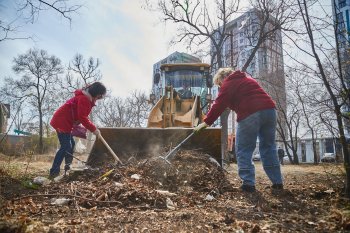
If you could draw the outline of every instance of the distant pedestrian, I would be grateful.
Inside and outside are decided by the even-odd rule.
[[[73,126],[82,124],[83,128],[84,127],[93,133],[98,137],[100,136],[100,132],[88,117],[92,109],[95,105],[96,100],[102,99],[106,93],[106,88],[101,82],[95,82],[82,89],[77,90],[74,92],[75,96],[64,103],[54,114],[50,122],[50,124],[56,131],[60,143],[60,147],[55,156],[50,172],[50,177],[53,178],[59,175],[61,163],[65,158],[65,171],[69,170],[73,159],[73,154],[75,143],[72,133]]]
[[[182,89],[181,88],[178,92],[181,98],[184,99],[191,99],[193,95],[192,91],[191,93],[190,85],[188,83],[184,83]]]
[[[284,165],[284,150],[280,147],[278,148],[278,152],[279,160],[281,165]]]

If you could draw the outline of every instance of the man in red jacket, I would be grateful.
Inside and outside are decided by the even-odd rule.
[[[227,107],[236,112],[237,116],[237,125],[235,146],[235,150],[237,157],[238,173],[243,182],[241,189],[247,192],[255,192],[255,168],[252,159],[253,151],[255,150],[257,138],[259,138],[259,149],[264,170],[273,184],[272,189],[283,189],[283,185],[280,164],[277,155],[275,139],[276,125],[276,116],[275,103],[271,98],[262,88],[257,81],[245,73],[240,71],[235,71],[231,68],[220,68],[214,78],[214,83],[220,87],[218,96],[207,115],[203,123],[199,124],[194,130],[199,131],[214,123],[214,122],[223,112]]]
[[[100,136],[100,131],[96,127],[89,119],[88,117],[92,109],[95,104],[96,100],[103,98],[106,93],[106,88],[101,82],[95,82],[81,90],[76,90],[74,97],[70,99],[57,110],[54,114],[50,122],[51,126],[56,130],[60,144],[60,148],[57,152],[50,170],[50,177],[55,177],[59,175],[61,163],[65,158],[65,171],[69,170],[71,164],[73,159],[73,154],[75,143],[74,139],[71,132],[74,124],[78,125],[81,124],[87,129],[92,132],[98,137]]]

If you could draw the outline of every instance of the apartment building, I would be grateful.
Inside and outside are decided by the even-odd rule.
[[[337,49],[338,49],[340,56],[340,61],[342,69],[342,73],[347,85],[348,90],[350,87],[350,62],[349,64],[350,56],[350,21],[349,23],[350,0],[332,0],[333,17],[334,21],[336,38]],[[345,123],[346,129],[346,133],[350,136],[350,123],[347,119],[344,123]],[[348,105],[344,106],[343,109],[344,112],[350,112],[350,102]]]

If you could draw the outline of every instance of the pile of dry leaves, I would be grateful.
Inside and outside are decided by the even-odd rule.
[[[204,156],[196,152],[183,151],[178,155],[178,159],[171,164],[166,163],[163,159],[159,158],[148,159],[140,161],[136,161],[125,166],[113,165],[107,165],[101,168],[92,168],[81,171],[74,171],[60,182],[51,184],[43,188],[44,196],[55,196],[59,194],[62,197],[73,198],[76,205],[86,208],[91,208],[97,206],[116,206],[125,208],[138,207],[152,209],[172,209],[176,206],[189,206],[201,201],[210,196],[214,197],[219,194],[232,189],[226,177],[225,172],[219,165],[208,156]]]

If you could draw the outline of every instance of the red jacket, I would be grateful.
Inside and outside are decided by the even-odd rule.
[[[204,121],[209,125],[213,124],[213,123],[222,113],[227,107],[236,112],[237,116],[237,123],[252,114],[258,111],[268,109],[275,108],[275,103],[271,98],[262,88],[257,81],[244,72],[236,71],[225,78],[219,91],[218,96],[214,102]]]
[[[92,109],[95,104],[92,100],[90,96],[84,94],[82,90],[76,90],[74,97],[70,99],[57,110],[54,114],[49,124],[57,131],[63,133],[70,133],[73,127],[73,123],[77,124],[81,124],[90,131],[93,132],[96,130],[96,126],[90,121],[88,117]]]

